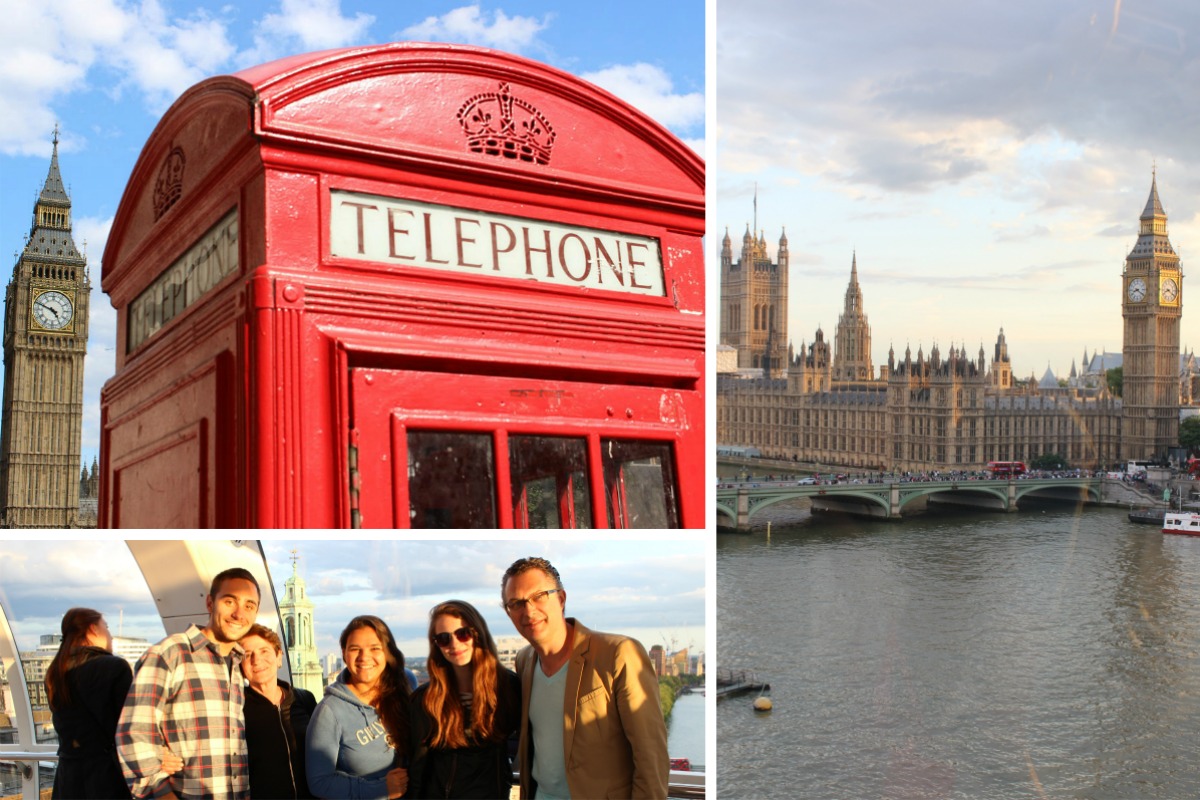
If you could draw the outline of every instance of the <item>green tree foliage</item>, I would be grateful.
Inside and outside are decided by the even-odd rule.
[[[1037,470],[1059,470],[1067,468],[1068,465],[1066,461],[1060,454],[1054,453],[1049,453],[1038,456],[1030,461],[1030,468]]]
[[[660,694],[660,701],[664,719],[670,719],[670,715],[672,710],[676,695],[675,689],[667,683],[664,682],[666,678],[660,678],[659,688]]]
[[[1118,367],[1106,370],[1106,378],[1108,389],[1115,397],[1122,397],[1123,381],[1123,367]]]
[[[1179,428],[1179,445],[1190,450],[1188,451],[1200,449],[1200,417],[1194,416],[1186,419],[1181,422]]]
[[[664,719],[669,719],[676,698],[684,686],[702,686],[704,682],[703,676],[689,675],[677,676],[659,676],[659,683],[660,698]]]

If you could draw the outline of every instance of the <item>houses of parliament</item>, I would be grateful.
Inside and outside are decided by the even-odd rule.
[[[766,239],[747,230],[737,262],[727,232],[721,250],[721,318],[717,384],[717,440],[720,445],[757,448],[764,456],[870,471],[982,470],[991,461],[1032,461],[1042,455],[1059,455],[1073,467],[1094,468],[1127,460],[1165,459],[1178,442],[1180,406],[1192,403],[1196,362],[1193,356],[1181,357],[1179,344],[1183,286],[1180,259],[1168,238],[1167,221],[1153,175],[1149,195],[1141,216],[1137,240],[1126,258],[1119,287],[1124,324],[1121,354],[1083,352],[1082,370],[1073,369],[1064,387],[1049,369],[1043,379],[1014,377],[1005,331],[1000,330],[990,354],[981,346],[975,354],[962,347],[888,353],[888,361],[876,371],[871,359],[871,336],[854,254],[843,308],[831,342],[819,328],[810,342],[794,349],[787,338],[788,248],[786,233],[780,237],[775,262],[768,257]],[[1107,386],[1105,370],[1122,367],[1123,385],[1119,398]]]

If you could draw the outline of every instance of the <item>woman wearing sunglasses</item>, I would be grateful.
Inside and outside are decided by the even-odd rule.
[[[428,682],[413,694],[414,757],[410,766],[411,798],[475,798],[508,799],[512,780],[509,740],[519,727],[521,702],[519,677],[499,664],[496,645],[481,614],[471,604],[453,599],[435,606],[430,612]]]

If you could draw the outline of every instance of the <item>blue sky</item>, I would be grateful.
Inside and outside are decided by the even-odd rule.
[[[300,52],[401,40],[449,41],[492,47],[542,61],[596,83],[649,114],[702,153],[705,133],[705,6],[701,0],[660,3],[562,3],[525,1],[495,3],[386,2],[382,0],[250,0],[240,3],[157,0],[65,0],[53,3],[0,0],[0,120],[0,247],[10,271],[29,231],[34,203],[47,175],[54,125],[60,127],[59,164],[73,202],[74,241],[86,249],[94,287],[91,301],[92,323],[85,374],[84,462],[99,452],[99,389],[113,373],[116,314],[99,288],[102,255],[111,222],[137,156],[161,115],[181,92],[202,79]]]
[[[567,612],[595,629],[633,634],[648,647],[661,643],[669,649],[688,647],[691,652],[705,651],[705,540],[693,538],[668,541],[619,540],[497,541],[448,538],[426,541],[334,541],[297,538],[263,542],[278,597],[292,572],[291,550],[298,551],[298,568],[314,604],[319,654],[337,650],[337,638],[344,624],[357,614],[374,613],[387,620],[407,656],[425,658],[424,640],[429,608],[444,599],[457,598],[473,603],[483,612],[495,637],[517,635],[499,605],[499,583],[504,571],[515,559],[536,554],[548,558],[559,570],[568,593]],[[106,615],[115,633],[124,611],[124,635],[158,640],[164,632],[143,579],[124,541],[0,541],[0,596],[21,649],[33,649],[42,633],[57,632],[63,611],[76,604],[95,608]]]
[[[717,2],[715,211],[709,239],[719,242],[728,226],[737,256],[758,186],[758,225],[773,249],[785,227],[791,256],[789,339],[811,343],[818,325],[832,341],[855,253],[877,370],[889,352],[964,345],[973,358],[982,344],[990,361],[999,328],[1004,327],[1015,374],[1041,376],[1049,365],[1063,378],[1086,350],[1121,351],[1120,274],[1148,196],[1153,164],[1172,242],[1182,257],[1185,277],[1200,240],[1200,6],[1186,0],[1131,3],[1118,0],[986,0],[979,2],[855,0],[833,3]],[[1185,279],[1182,346],[1200,350],[1200,314],[1193,312]]]

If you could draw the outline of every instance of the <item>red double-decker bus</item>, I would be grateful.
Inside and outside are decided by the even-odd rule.
[[[988,469],[994,477],[1018,476],[1023,474],[1027,471],[1027,467],[1023,462],[1017,461],[992,461],[988,463]]]

